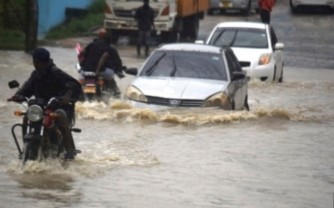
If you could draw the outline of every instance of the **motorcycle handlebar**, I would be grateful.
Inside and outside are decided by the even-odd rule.
[[[18,95],[16,95],[12,96],[12,97],[7,99],[7,102],[14,102],[21,103],[28,100],[26,97]]]

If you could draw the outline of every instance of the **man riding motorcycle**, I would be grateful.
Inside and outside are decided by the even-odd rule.
[[[119,78],[123,78],[125,76],[122,72],[122,61],[116,48],[111,45],[111,34],[107,32],[100,32],[99,38],[95,39],[82,50],[78,56],[80,61],[80,65],[83,72],[94,72],[105,80],[107,85],[114,93],[115,98],[120,96],[120,91],[114,79],[114,74],[116,74]]]
[[[44,48],[37,48],[33,54],[33,64],[35,68],[30,77],[24,84],[15,94],[15,95],[7,100],[20,102],[23,96],[28,98],[33,96],[36,98],[40,98],[45,100],[49,100],[54,97],[57,97],[61,103],[61,107],[55,111],[57,115],[56,122],[63,136],[65,151],[66,149],[65,159],[74,159],[77,152],[70,128],[71,123],[74,118],[74,104],[82,93],[82,89],[80,83],[75,79],[60,69],[55,65],[50,57],[49,51]],[[73,105],[69,105],[70,101]]]

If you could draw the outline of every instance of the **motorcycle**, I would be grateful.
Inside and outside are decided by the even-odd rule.
[[[55,109],[60,105],[60,100],[56,98],[52,98],[48,101],[33,98],[31,99],[22,96],[18,96],[14,99],[12,98],[7,100],[14,102],[20,103],[27,109],[24,111],[15,111],[14,115],[23,117],[22,123],[18,123],[13,125],[11,130],[13,138],[19,153],[19,159],[21,159],[24,165],[28,160],[41,161],[50,158],[61,158],[65,152],[63,141],[63,136],[60,130],[55,123],[55,119],[57,118],[57,113],[55,113]],[[71,131],[79,133],[82,130],[77,128],[72,128],[75,123],[75,119],[71,117]],[[19,87],[19,83],[15,80],[8,83],[8,84],[11,89]],[[17,128],[21,128],[20,129],[23,146],[22,149],[18,139]],[[74,104],[72,104],[73,110],[74,112]]]
[[[109,81],[105,80],[100,76],[99,76],[95,74],[97,73],[93,72],[82,71],[80,65],[78,64],[76,65],[77,71],[81,76],[80,80],[79,81],[81,84],[84,92],[83,97],[80,98],[81,101],[93,101],[95,100],[100,101],[104,101],[107,97],[107,99],[111,97],[120,98],[121,93],[114,79]]]
[[[94,72],[91,72],[83,71],[80,64],[84,58],[81,52],[83,49],[78,42],[76,45],[76,51],[78,58],[79,63],[77,63],[75,67],[77,71],[81,76],[80,80],[79,80],[83,88],[84,96],[79,100],[84,101],[92,101],[96,100],[99,101],[103,101],[111,97],[117,98],[121,98],[121,93],[119,88],[118,87],[114,78],[111,80],[105,80]],[[117,74],[119,78],[123,78],[125,76],[122,74]],[[123,67],[124,71],[127,67]]]

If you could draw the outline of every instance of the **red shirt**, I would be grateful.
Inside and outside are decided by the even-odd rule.
[[[259,0],[258,3],[259,1],[259,5],[261,9],[266,10],[270,12],[271,12],[272,9],[276,1],[277,0]]]

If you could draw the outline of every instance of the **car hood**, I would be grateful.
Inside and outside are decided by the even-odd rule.
[[[163,78],[151,77],[137,77],[132,84],[132,85],[139,89],[145,96],[149,96],[166,98],[175,99],[184,99],[203,100],[212,95],[221,91],[225,90],[227,86],[227,81],[213,80],[195,79],[162,77]]]
[[[258,49],[246,48],[242,48],[232,47],[232,49],[239,61],[255,62],[257,63],[258,62],[261,55],[267,53],[271,53],[270,49]]]

